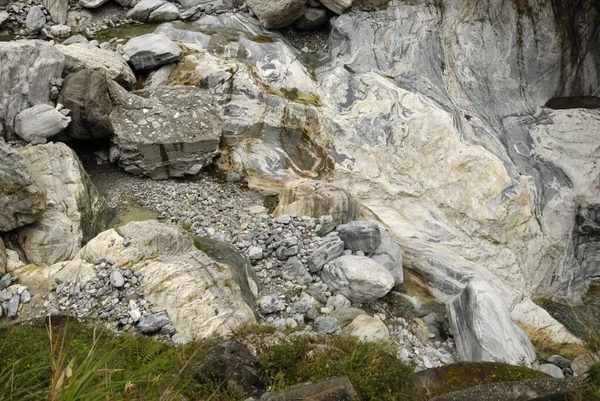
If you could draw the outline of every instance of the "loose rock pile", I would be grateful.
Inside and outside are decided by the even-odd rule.
[[[14,277],[7,273],[0,277],[0,302],[2,306],[0,309],[0,317],[14,318],[18,312],[20,304],[28,304],[31,300],[31,295],[26,286],[20,285],[16,283],[18,277]]]

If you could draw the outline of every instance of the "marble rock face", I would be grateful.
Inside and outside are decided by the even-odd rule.
[[[49,101],[50,95],[51,80],[60,78],[64,63],[64,56],[50,44],[39,40],[19,40],[21,41],[0,42],[0,92],[0,136],[10,137],[14,132],[14,119],[18,113],[37,104]]]
[[[538,1],[529,2],[534,19],[511,2],[472,3],[455,0],[444,1],[442,11],[423,2],[391,1],[382,11],[348,13],[332,19],[327,56],[314,63],[278,36],[261,28],[257,21],[240,15],[205,16],[192,24],[162,24],[157,31],[197,51],[174,69],[167,83],[201,85],[214,94],[224,108],[223,152],[217,163],[227,171],[242,172],[251,187],[267,193],[278,193],[289,182],[299,179],[326,180],[356,198],[373,219],[383,223],[391,239],[402,247],[404,260],[419,271],[444,300],[460,292],[474,276],[487,279],[506,297],[513,318],[524,324],[548,330],[555,341],[578,341],[530,299],[536,296],[579,302],[590,280],[599,274],[597,221],[600,170],[599,155],[600,117],[596,109],[551,109],[543,106],[558,97],[563,108],[581,105],[580,97],[600,97],[600,42],[593,28],[600,14],[600,3],[585,0],[576,9],[559,0],[551,0],[552,6]]]
[[[459,356],[466,361],[502,361],[517,365],[522,360],[529,364],[533,363],[536,358],[535,350],[531,342],[523,330],[518,327],[512,320],[506,303],[502,295],[491,285],[485,281],[476,279],[471,281],[462,292],[447,304],[448,316]]]
[[[111,161],[116,162],[126,171],[138,175],[146,175],[156,179],[163,179],[169,177],[180,177],[186,174],[197,174],[203,166],[211,162],[217,153],[222,130],[222,122],[219,108],[211,95],[197,88],[186,86],[162,87],[129,93],[114,83],[109,83],[109,88],[114,107],[109,117],[114,133],[111,150]]]
[[[90,263],[102,259],[114,260],[117,265],[143,273],[143,280],[139,290],[145,298],[165,310],[177,331],[191,339],[209,337],[213,335],[224,335],[243,324],[255,322],[254,310],[249,304],[253,304],[253,294],[244,294],[239,283],[250,280],[249,276],[236,277],[229,265],[218,263],[196,248],[192,236],[180,227],[160,223],[154,220],[140,222],[133,222],[121,227],[102,232],[81,249],[77,257]],[[129,244],[123,243],[127,237]],[[250,301],[244,300],[250,297]]]

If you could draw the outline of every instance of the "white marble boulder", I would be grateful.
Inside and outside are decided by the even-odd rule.
[[[524,362],[530,365],[536,358],[536,352],[531,342],[523,330],[516,325],[512,320],[505,300],[498,290],[486,281],[479,279],[472,279],[461,294],[452,299],[447,305],[448,316],[459,356],[463,361],[502,361],[512,364],[518,364]]]
[[[47,104],[39,104],[22,111],[15,117],[15,133],[24,140],[30,142],[35,138],[50,138],[65,130],[69,125],[71,121],[70,117],[65,116],[53,107]]]

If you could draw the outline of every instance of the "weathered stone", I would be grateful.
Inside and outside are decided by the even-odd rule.
[[[22,111],[15,117],[15,131],[17,135],[27,142],[31,142],[35,137],[48,138],[52,137],[64,130],[71,122],[71,117],[66,117],[53,107],[47,104],[39,104]]]
[[[280,194],[279,203],[274,213],[275,216],[294,213],[299,216],[307,216],[317,218],[324,215],[331,215],[336,223],[341,224],[356,220],[358,218],[359,206],[358,202],[350,195],[346,191],[324,183],[316,181],[296,181],[288,183]]]
[[[282,275],[285,280],[294,281],[301,285],[309,285],[312,281],[312,276],[297,257],[294,256],[287,259]]]
[[[334,311],[336,310],[350,307],[351,303],[349,299],[344,296],[340,294],[337,294],[337,295],[329,297],[327,301],[326,306],[330,311]]]
[[[79,3],[82,7],[87,8],[96,8],[104,4],[110,0],[79,0]]]
[[[389,236],[386,232],[380,229],[381,241],[380,245],[375,250],[371,256],[372,259],[383,266],[390,271],[390,273],[394,276],[396,285],[402,284],[404,281],[404,275],[402,265],[402,252],[400,248]]]
[[[130,10],[127,12],[126,17],[141,21],[148,21],[151,13],[156,10],[168,3],[167,1],[163,0],[141,0]]]
[[[68,37],[71,33],[71,29],[70,27],[66,25],[59,24],[57,25],[52,25],[50,28],[50,34],[55,37],[61,38]]]
[[[0,93],[0,136],[4,135],[10,137],[14,131],[14,119],[19,112],[37,104],[49,101],[51,80],[60,78],[64,61],[64,56],[48,43],[37,40],[28,40],[24,41],[18,41],[0,42]]]
[[[326,10],[321,8],[307,7],[303,15],[294,22],[294,28],[301,30],[312,30],[317,29],[323,26],[328,23],[328,18]]]
[[[9,19],[9,14],[7,11],[3,10],[0,9],[0,28],[3,24],[3,23]]]
[[[560,355],[552,355],[546,359],[548,363],[550,363],[560,367],[561,368],[570,368],[572,361]]]
[[[148,22],[161,22],[177,20],[180,14],[178,7],[170,3],[166,3],[151,12],[148,18]]]
[[[376,223],[356,221],[337,226],[336,230],[340,239],[344,242],[345,247],[355,252],[361,251],[369,255],[373,253],[381,244],[382,240],[380,230]]]
[[[0,231],[10,231],[16,228],[33,222],[39,218],[46,207],[46,192],[44,188],[36,183],[34,181],[26,161],[17,151],[0,141],[0,175],[0,187],[3,189],[0,192]]]
[[[541,364],[538,370],[542,372],[546,373],[551,376],[556,378],[561,379],[565,377],[563,372],[561,368],[553,364]]]
[[[335,13],[339,15],[342,14],[352,6],[352,0],[319,0],[324,6]]]
[[[575,375],[579,376],[583,375],[587,373],[591,366],[597,363],[600,357],[600,353],[591,354],[589,353],[585,353],[575,358],[572,362],[570,367]]]
[[[428,344],[429,336],[429,331],[428,327],[422,319],[418,318],[413,318],[408,327],[409,331],[424,345]]]
[[[4,313],[8,318],[12,318],[16,316],[18,311],[20,296],[16,294],[14,294],[11,298],[4,306]]]
[[[123,53],[128,56],[131,64],[136,71],[140,71],[154,69],[166,64],[172,63],[178,61],[183,55],[182,50],[172,41],[163,35],[151,34],[141,35],[130,40],[123,47]]]
[[[193,237],[179,226],[162,224],[154,219],[141,222],[132,222],[119,228],[105,231],[92,240],[79,252],[78,257],[92,262],[104,259],[114,261],[116,266],[141,273],[143,277],[141,285],[137,290],[145,299],[166,310],[170,321],[178,332],[192,340],[198,338],[205,338],[214,335],[224,335],[243,324],[255,322],[253,310],[246,302],[240,286],[231,268],[225,264],[217,263],[195,247]],[[127,247],[123,245],[125,238],[130,238],[130,243]],[[238,279],[249,281],[249,275]],[[247,294],[249,298],[253,298],[252,294]]]
[[[322,401],[343,400],[350,400],[358,398],[358,394],[347,376],[343,376],[324,379],[313,383],[304,383],[300,384],[278,393],[273,393],[267,392],[259,399],[262,401],[277,401],[300,400]]]
[[[27,28],[31,34],[35,34],[39,32],[46,24],[46,17],[41,6],[34,6],[29,9],[26,17],[25,24]]]
[[[253,246],[254,247],[250,247],[248,251],[248,255],[251,260],[261,260],[263,257],[263,251],[261,247]]]
[[[338,258],[323,268],[321,275],[323,282],[326,283],[331,290],[339,292],[354,302],[370,302],[382,297],[388,293],[394,285],[395,281],[394,278],[387,269],[367,257],[349,255],[345,255]]]
[[[372,317],[366,314],[360,314],[347,326],[343,330],[344,333],[358,338],[363,341],[372,342],[389,341],[390,337],[389,331],[385,324],[378,318]]]
[[[66,24],[67,20],[67,13],[69,5],[69,0],[43,0],[43,5],[49,12],[52,18],[52,21],[57,24]]]
[[[116,288],[120,288],[123,287],[124,283],[124,279],[122,275],[118,270],[113,270],[115,271],[112,271],[109,278],[110,282],[111,285]]]
[[[267,29],[276,29],[285,27],[291,25],[295,20],[303,15],[305,3],[305,0],[247,0],[246,2],[252,11],[257,17],[263,26]]]
[[[337,235],[331,234],[324,238],[322,245],[315,249],[308,257],[308,267],[310,272],[314,273],[320,271],[326,263],[330,262],[342,255],[344,251],[344,244]]]
[[[107,75],[100,70],[85,69],[78,72],[70,74],[65,79],[57,101],[71,111],[71,123],[64,132],[73,139],[97,139],[106,137],[111,135],[113,131],[109,116],[113,108],[112,100],[109,93]]]
[[[134,73],[122,57],[117,53],[84,43],[76,43],[68,45],[58,45],[54,46],[65,56],[65,66],[64,73],[65,75],[77,72],[86,69],[95,70],[99,69],[105,71],[108,77],[114,80],[124,87],[129,89],[135,84],[136,80]]]
[[[19,245],[31,263],[48,265],[73,258],[82,245],[105,227],[108,217],[105,203],[83,168],[74,151],[62,143],[51,143],[44,145],[39,145],[23,148],[20,152],[27,162],[34,180],[39,185],[47,192],[48,206],[39,220],[33,224],[20,228],[17,232]]]
[[[298,300],[292,303],[290,307],[290,313],[295,314],[299,313],[300,314],[305,314],[309,309],[315,305],[315,299],[310,295],[305,292],[302,292]]]
[[[483,280],[473,279],[468,284],[463,292],[447,304],[448,316],[459,356],[466,361],[502,361],[513,364],[519,364],[522,359],[529,364],[535,360],[536,356],[535,350],[526,334],[512,320],[505,300],[499,291]]]
[[[276,294],[269,294],[271,295],[266,295],[260,298],[259,303],[261,313],[265,314],[269,314],[282,311],[286,309],[285,302]]]
[[[1,237],[0,240],[0,275],[2,275],[6,273],[7,268],[8,264],[7,262],[8,260],[5,246],[4,242]]]
[[[151,334],[156,332],[166,325],[170,323],[169,317],[166,312],[159,312],[150,314],[141,318],[136,327],[139,331],[145,334]]]
[[[61,43],[64,45],[69,45],[78,43],[82,43],[85,44],[89,43],[88,39],[83,36],[79,34],[71,36]]]
[[[116,105],[110,115],[110,120],[114,131],[113,144],[110,157],[129,173],[147,175],[156,179],[182,176],[186,174],[197,174],[203,166],[211,162],[217,152],[222,129],[222,123],[218,106],[210,95],[203,91],[194,87],[161,87],[129,93],[112,83],[109,87],[111,96]]]

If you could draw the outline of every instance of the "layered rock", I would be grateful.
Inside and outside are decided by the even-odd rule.
[[[0,175],[0,209],[0,231],[10,231],[18,227],[34,222],[39,218],[46,207],[46,192],[45,188],[34,181],[27,163],[21,154],[4,143],[0,141]]]
[[[109,93],[107,75],[101,70],[84,69],[78,72],[70,74],[65,79],[57,101],[71,111],[71,123],[65,132],[70,137],[76,139],[97,139],[110,136],[113,132],[109,116],[113,108],[113,104]]]
[[[133,87],[136,81],[135,75],[124,59],[117,53],[88,44],[84,43],[76,43],[68,45],[58,45],[54,46],[65,56],[65,64],[64,73],[65,75],[77,72],[86,69],[99,69],[105,71],[108,77],[114,80],[126,88],[129,89]]]
[[[15,117],[15,131],[17,135],[27,142],[31,142],[33,138],[37,137],[42,138],[49,138],[54,136],[63,131],[71,123],[71,118],[63,115],[53,107],[47,104],[39,104],[22,111]]]
[[[222,122],[219,108],[211,95],[197,88],[180,86],[172,87],[164,87],[128,93],[117,85],[109,84],[110,93],[115,105],[110,115],[110,122],[114,131],[113,144],[111,148],[111,159],[132,174],[142,174],[157,179],[172,177],[180,177],[186,174],[197,174],[203,166],[211,162],[217,152],[222,129]]]
[[[208,337],[215,334],[227,334],[230,330],[248,322],[255,322],[253,310],[243,299],[243,295],[231,269],[227,265],[218,263],[196,248],[191,235],[179,227],[162,224],[153,220],[142,222],[133,222],[121,227],[103,232],[91,241],[79,252],[78,257],[92,263],[98,260],[105,259],[114,261],[117,265],[143,274],[143,280],[139,290],[145,298],[165,309],[177,332],[191,339]]]
[[[338,258],[323,268],[321,276],[323,281],[331,289],[342,294],[354,302],[370,302],[382,297],[388,293],[394,285],[395,280],[388,270],[383,267],[369,258],[363,256],[345,255]]]
[[[447,304],[447,308],[450,324],[458,352],[462,360],[469,361],[502,361],[517,365],[523,360],[530,365],[536,358],[535,350],[527,335],[512,320],[505,300],[498,290],[483,280],[471,280],[461,294],[457,296]]]
[[[26,41],[13,41],[0,43],[0,94],[0,135],[11,136],[14,132],[14,119],[19,112],[40,103],[44,103],[50,100],[50,81],[61,77],[65,57],[50,44],[36,40]]]
[[[33,224],[20,228],[17,232],[19,245],[30,262],[40,265],[49,265],[62,261],[72,259],[84,243],[104,228],[107,218],[104,200],[90,180],[73,150],[60,142],[23,148],[20,152],[26,161],[35,182],[47,192],[47,207],[42,216]]]

